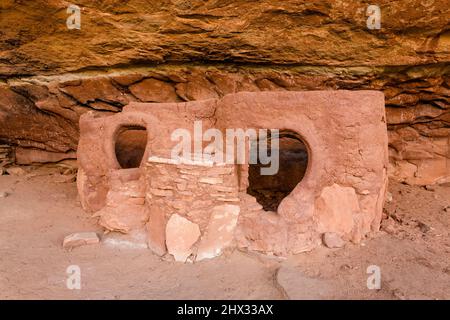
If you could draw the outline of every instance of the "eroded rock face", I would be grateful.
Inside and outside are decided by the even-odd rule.
[[[450,10],[447,0],[378,1],[382,17],[381,30],[368,30],[366,26],[366,4],[356,0],[342,1],[320,0],[312,3],[287,0],[275,4],[271,1],[248,2],[239,0],[223,3],[195,0],[146,2],[141,0],[100,2],[80,1],[82,26],[80,30],[69,30],[66,25],[68,3],[63,1],[21,1],[3,0],[0,5],[0,78],[6,80],[0,83],[0,142],[20,147],[17,159],[18,163],[49,162],[72,157],[77,147],[79,133],[78,122],[80,115],[90,110],[101,112],[119,112],[129,101],[166,102],[189,101],[221,97],[225,94],[244,91],[346,89],[350,90],[371,89],[383,91],[386,97],[390,150],[390,177],[413,184],[428,184],[449,181],[449,122],[449,86],[450,38],[448,28]]]
[[[449,46],[448,20],[450,13],[447,0],[424,1],[420,0],[400,1],[378,0],[382,15],[382,30],[369,31],[366,26],[366,10],[368,5],[355,0],[342,1],[320,0],[312,2],[289,0],[275,3],[269,0],[254,2],[239,0],[222,3],[212,1],[190,0],[154,1],[150,4],[143,0],[95,2],[80,0],[76,3],[81,9],[81,30],[68,30],[66,24],[68,3],[60,0],[24,2],[5,0],[1,3],[0,38],[0,74],[10,76],[28,74],[64,72],[96,67],[149,63],[204,61],[226,61],[243,63],[354,66],[411,65],[448,62]],[[270,81],[259,79],[267,86],[271,85]],[[203,96],[208,87],[201,84]]]
[[[449,67],[445,65],[413,67],[359,67],[355,68],[319,67],[302,67],[290,68],[276,67],[256,68],[246,67],[232,68],[223,66],[205,67],[173,67],[141,68],[101,75],[71,75],[71,80],[61,77],[34,77],[0,85],[0,140],[18,146],[16,161],[23,164],[35,162],[49,162],[73,158],[77,147],[79,133],[78,122],[80,116],[89,111],[105,114],[121,111],[124,105],[133,102],[157,101],[170,102],[222,97],[224,94],[245,91],[257,92],[270,90],[285,91],[328,89],[376,89],[384,92],[386,100],[386,115],[389,137],[389,177],[412,184],[430,184],[444,182],[450,179],[449,161],[450,157],[450,124],[449,115],[450,88]],[[156,90],[161,90],[158,99],[152,96]]]
[[[387,182],[388,146],[383,94],[375,91],[336,91],[280,92],[267,92],[228,94],[224,98],[182,103],[130,103],[121,113],[107,116],[97,113],[85,113],[80,120],[81,135],[78,150],[79,173],[78,188],[83,208],[100,217],[99,223],[107,229],[126,233],[146,226],[148,233],[148,247],[159,255],[170,254],[178,261],[209,259],[219,255],[228,247],[235,246],[269,254],[282,255],[310,250],[319,244],[322,233],[334,233],[346,240],[358,242],[368,233],[379,229]],[[196,138],[199,119],[202,132],[213,129],[224,137],[229,129],[245,132],[270,128],[289,129],[290,134],[296,134],[307,146],[309,161],[304,177],[281,202],[275,212],[265,211],[247,191],[249,184],[250,146],[243,146],[243,163],[235,152],[231,162],[208,157],[202,152],[174,157],[173,151],[179,147],[179,141],[173,138],[173,133],[181,128],[188,137],[187,146],[195,146],[206,137]],[[118,161],[114,143],[124,126],[139,126],[145,128],[148,134],[143,160],[133,168],[123,168]],[[214,148],[215,152],[230,152],[227,141],[220,139],[220,145]],[[349,118],[348,113],[357,103],[360,111]],[[231,139],[232,151],[237,141]]]

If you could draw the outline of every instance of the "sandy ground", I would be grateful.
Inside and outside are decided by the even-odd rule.
[[[80,208],[75,182],[60,182],[68,179],[53,169],[39,169],[22,176],[0,175],[0,299],[312,299],[450,299],[450,185],[425,188],[391,183],[390,190],[393,200],[386,205],[382,230],[359,245],[348,244],[342,249],[321,248],[286,259],[279,259],[233,250],[216,259],[193,264],[182,264],[162,260],[137,244],[128,243],[129,238],[112,234],[103,235],[93,220]],[[100,244],[81,247],[66,252],[61,245],[65,235],[82,231],[97,231],[103,238]],[[67,268],[71,265],[79,265],[81,272],[81,290],[70,290],[66,288]],[[381,272],[381,290],[367,289],[367,267],[377,265]]]

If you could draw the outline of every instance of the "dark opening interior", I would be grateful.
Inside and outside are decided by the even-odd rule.
[[[116,157],[120,165],[123,169],[132,168],[138,168],[140,165],[146,148],[147,140],[147,131],[144,127],[138,126],[127,126],[121,128],[116,138],[115,145],[115,151]]]
[[[308,152],[306,146],[295,132],[289,131],[280,131],[279,140],[279,171],[274,175],[261,175],[260,167],[268,167],[271,165],[262,165],[258,160],[258,164],[249,164],[249,186],[246,192],[255,197],[258,203],[262,205],[264,210],[269,211],[276,211],[283,198],[287,197],[305,175],[308,163]],[[270,137],[268,141],[270,151]]]

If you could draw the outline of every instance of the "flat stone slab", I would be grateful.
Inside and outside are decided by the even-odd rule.
[[[221,205],[213,208],[210,220],[205,234],[200,243],[196,259],[197,262],[206,259],[210,259],[220,255],[222,253],[223,249],[230,245],[234,237],[234,233],[237,223],[240,210],[240,207],[236,205]]]
[[[328,298],[331,293],[333,288],[333,283],[328,280],[308,276],[302,273],[301,270],[293,266],[282,266],[277,272],[276,280],[278,284],[283,290],[288,299],[293,300],[311,300]]]
[[[173,214],[168,221],[166,228],[166,244],[169,254],[173,255],[176,261],[185,262],[190,255],[191,255],[193,251],[192,246],[197,241],[201,234],[200,230],[198,225],[181,216],[177,214]]]
[[[83,232],[79,233],[73,233],[65,237],[63,241],[63,248],[68,249],[73,249],[73,248],[85,245],[95,244],[99,243],[100,240],[98,236],[95,232]]]

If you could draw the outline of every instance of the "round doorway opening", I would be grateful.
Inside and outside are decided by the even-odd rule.
[[[268,139],[268,150],[272,150],[270,155],[278,149],[279,159],[279,167],[277,172],[272,175],[261,175],[261,168],[270,166],[270,164],[264,165],[260,163],[258,158],[258,163],[249,165],[249,185],[247,189],[247,193],[255,197],[258,203],[261,204],[265,211],[277,211],[278,206],[285,197],[289,195],[292,191],[304,177],[308,164],[308,151],[307,147],[298,134],[292,131],[286,130],[280,130],[278,145],[277,149],[274,143],[271,143],[270,136]]]
[[[117,160],[120,165],[122,169],[134,168],[138,168],[142,161],[145,151],[147,143],[147,131],[145,127],[137,126],[124,126],[120,128],[115,141],[115,152]]]

